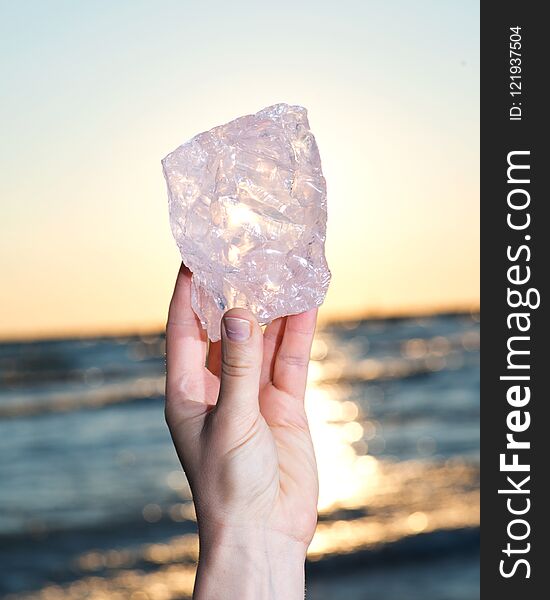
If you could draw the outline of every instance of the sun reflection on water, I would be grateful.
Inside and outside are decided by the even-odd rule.
[[[418,454],[415,459],[399,460],[380,453],[386,443],[382,426],[371,414],[371,406],[386,400],[381,382],[460,368],[464,363],[464,353],[477,351],[480,336],[473,330],[454,338],[439,335],[429,339],[414,337],[401,342],[398,351],[391,356],[371,356],[365,339],[355,355],[353,342],[346,348],[321,331],[313,345],[306,398],[306,406],[319,469],[319,524],[308,554],[309,561],[318,561],[328,556],[351,554],[440,530],[448,531],[479,527],[479,468],[476,462],[457,457],[445,460],[437,456],[438,443],[431,435],[419,433],[412,443]],[[198,540],[195,532],[125,549],[93,550],[74,557],[74,572],[79,574],[79,580],[63,585],[49,585],[37,591],[8,596],[13,600],[68,600],[91,599],[172,600],[191,597],[198,550]],[[167,506],[148,504],[142,508],[142,519],[157,528],[159,521],[172,520],[176,532],[178,523],[195,521],[188,485],[181,471],[171,470],[164,477],[167,490],[178,495],[179,500]],[[159,381],[142,382],[143,394],[158,393]],[[354,395],[353,384],[367,385],[368,397]]]
[[[339,400],[334,396],[334,392],[312,382],[306,395],[306,407],[317,458],[320,484],[318,509],[322,513],[341,506],[351,507],[363,503],[368,495],[368,491],[376,486],[378,462],[374,457],[367,455],[358,455],[352,444],[361,440],[364,433],[363,426],[355,420],[360,413],[356,404],[348,400]]]
[[[472,331],[453,341],[441,335],[428,340],[412,338],[402,343],[402,358],[369,358],[357,361],[341,352],[329,354],[330,340],[319,338],[313,348],[306,400],[306,406],[318,462],[320,484],[319,505],[320,522],[309,552],[310,559],[315,560],[328,554],[347,553],[438,529],[476,527],[479,522],[478,466],[458,460],[450,460],[445,463],[422,460],[394,461],[389,457],[383,460],[370,454],[370,448],[382,450],[386,441],[379,430],[380,424],[366,414],[364,401],[361,407],[350,398],[349,382],[358,379],[366,382],[406,377],[453,367],[453,361],[447,359],[456,354],[455,363],[461,365],[461,350],[471,351],[478,347],[479,339]],[[436,442],[432,437],[418,437],[416,445],[419,455],[425,457],[433,455],[436,449]],[[336,518],[343,510],[348,512],[345,519]],[[373,387],[374,395],[383,393]],[[354,519],[349,519],[349,511],[353,511]],[[365,344],[361,352],[367,353]]]

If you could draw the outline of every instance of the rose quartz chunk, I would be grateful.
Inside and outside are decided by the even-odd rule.
[[[326,188],[316,141],[310,130],[305,107],[277,104],[252,115],[242,117],[196,136],[173,151],[162,162],[168,190],[171,227],[183,260],[193,273],[192,306],[212,341],[219,340],[221,316],[231,307],[247,307],[263,325],[278,317],[302,312],[323,303],[331,276],[324,254],[327,215]]]

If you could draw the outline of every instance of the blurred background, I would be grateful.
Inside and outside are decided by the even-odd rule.
[[[319,145],[329,191],[328,260],[334,275],[313,350],[307,403],[321,475],[320,520],[307,563],[309,599],[474,600],[479,597],[479,264],[479,3],[450,1],[232,2],[61,0],[0,2],[0,161],[0,275],[2,283],[0,331],[0,596],[12,599],[93,599],[166,600],[190,598],[197,550],[196,527],[188,485],[180,469],[163,418],[163,322],[180,258],[169,228],[161,158],[196,133],[277,102],[304,104]]]

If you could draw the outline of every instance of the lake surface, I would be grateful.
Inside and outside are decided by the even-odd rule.
[[[8,598],[166,600],[190,597],[197,549],[195,518],[189,489],[176,457],[163,417],[164,336],[144,337],[96,338],[0,344],[0,593]],[[309,600],[379,598],[385,600],[476,600],[479,596],[479,330],[477,315],[462,314],[420,318],[334,323],[319,331],[315,340],[306,403],[320,469],[319,525],[307,562]]]

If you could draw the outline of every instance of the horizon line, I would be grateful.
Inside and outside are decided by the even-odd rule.
[[[34,334],[21,333],[9,334],[5,336],[0,332],[0,344],[65,341],[70,340],[108,338],[145,337],[164,333],[165,325],[159,324],[138,328],[132,326],[117,328],[98,328],[94,331],[81,330],[80,332],[72,328],[63,331],[51,332],[45,331]],[[459,305],[427,308],[427,309],[385,311],[381,309],[375,309],[362,313],[349,313],[340,317],[332,316],[320,316],[318,329],[338,323],[350,323],[360,321],[376,321],[420,318],[426,317],[470,315],[475,316],[480,314],[480,304],[476,303],[472,305]]]

